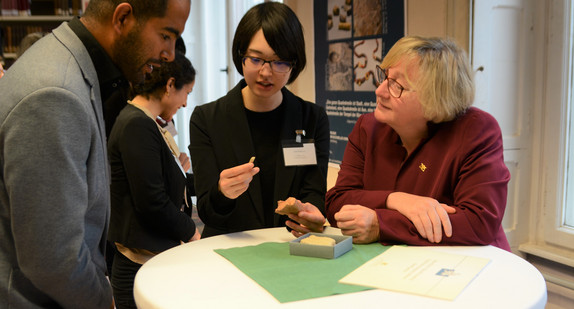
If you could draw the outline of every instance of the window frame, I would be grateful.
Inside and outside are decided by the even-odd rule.
[[[533,173],[533,191],[532,206],[536,210],[535,218],[542,218],[538,224],[541,224],[536,243],[541,244],[562,247],[568,249],[574,249],[574,228],[568,227],[563,224],[563,218],[566,200],[568,164],[574,168],[574,161],[568,162],[568,150],[570,146],[574,152],[574,144],[570,143],[570,125],[574,125],[574,117],[569,124],[572,103],[572,60],[572,4],[568,1],[549,1],[546,10],[546,23],[547,29],[537,43],[544,45],[544,65],[539,70],[541,74],[536,80],[540,87],[541,109],[541,113],[536,113],[540,119],[541,129],[539,140],[533,143],[533,150],[540,149],[541,153],[538,177]],[[571,198],[574,202],[574,192]],[[574,178],[569,181],[574,183]]]

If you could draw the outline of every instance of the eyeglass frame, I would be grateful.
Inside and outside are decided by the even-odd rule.
[[[377,65],[376,69],[377,87],[382,84],[385,80],[388,80],[387,84],[387,88],[388,90],[390,95],[396,98],[400,98],[403,92],[406,91],[410,91],[414,92],[415,90],[408,89],[403,86],[395,79],[389,77],[388,72],[389,68],[383,68]],[[391,84],[392,82],[393,86],[394,89],[396,84],[399,87],[400,91],[398,95],[399,96],[394,95],[392,90],[391,92]],[[384,79],[383,77],[384,74]]]
[[[242,57],[242,61],[243,65],[247,65],[245,63],[248,58],[252,61],[252,59],[257,59],[263,62],[259,67],[259,71],[266,63],[269,63],[272,71],[278,73],[287,73],[291,72],[296,63],[295,61],[275,60],[266,60],[262,58],[253,56],[248,56],[246,55]],[[280,62],[289,64],[289,68],[287,71],[283,72],[275,70],[274,67],[273,63],[278,63],[276,62]]]

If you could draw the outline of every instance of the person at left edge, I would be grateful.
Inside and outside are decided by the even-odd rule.
[[[14,308],[112,308],[112,294],[106,271],[104,255],[110,208],[110,179],[107,155],[103,103],[112,91],[107,91],[120,76],[132,83],[140,83],[152,67],[174,59],[176,38],[183,32],[190,8],[190,0],[132,0],[128,2],[113,0],[91,0],[83,16],[64,23],[30,47],[0,81],[0,159],[2,172],[0,176],[0,286],[1,307]]]

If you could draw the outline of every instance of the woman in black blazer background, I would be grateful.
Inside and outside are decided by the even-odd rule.
[[[112,183],[111,188],[111,216],[108,240],[114,243],[117,249],[113,260],[111,280],[116,308],[136,308],[133,296],[133,284],[135,276],[141,265],[156,254],[185,242],[199,239],[200,235],[191,217],[183,212],[182,208],[185,203],[186,172],[190,167],[189,159],[185,153],[180,153],[171,134],[156,122],[158,116],[169,122],[179,108],[186,106],[187,97],[194,85],[195,71],[190,61],[181,52],[176,52],[175,59],[172,63],[162,63],[161,67],[155,68],[143,84],[133,87],[134,97],[118,116],[112,130],[108,144],[109,161],[111,166]]]
[[[255,6],[249,10],[238,24],[232,46],[232,55],[235,66],[244,79],[225,96],[215,101],[195,108],[190,120],[190,152],[195,179],[198,213],[204,224],[203,237],[254,229],[282,226],[290,228],[296,237],[310,231],[321,232],[325,223],[324,204],[329,147],[329,124],[324,108],[303,100],[286,89],[285,85],[294,81],[306,65],[305,48],[302,27],[294,12],[286,5],[275,2],[267,2]],[[304,209],[296,215],[281,216],[274,213],[278,201],[293,197],[304,203]],[[293,156],[303,156],[302,162],[295,160]],[[254,164],[249,162],[251,157],[256,157]]]

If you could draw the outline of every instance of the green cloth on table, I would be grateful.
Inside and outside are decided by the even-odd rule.
[[[228,260],[244,273],[264,288],[281,303],[340,294],[355,292],[372,289],[365,287],[338,283],[339,280],[366,262],[382,253],[389,248],[377,243],[362,245],[354,244],[352,250],[335,259],[328,259],[289,255],[289,243],[266,242],[258,245],[225,249],[219,249],[213,250]]]

